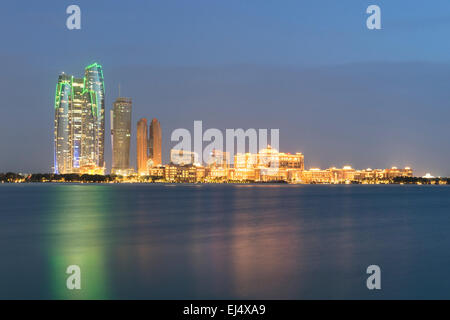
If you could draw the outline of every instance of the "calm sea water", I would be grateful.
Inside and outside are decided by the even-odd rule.
[[[147,185],[5,184],[0,186],[0,298],[63,299],[81,298],[92,299],[304,299],[450,298],[450,188],[445,186],[393,186],[339,185],[335,186],[267,185]],[[66,287],[66,267],[73,264],[81,266],[82,291],[69,291]],[[366,287],[366,267],[372,264],[381,266],[381,291],[369,291]]]

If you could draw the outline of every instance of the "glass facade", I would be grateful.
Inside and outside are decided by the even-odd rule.
[[[105,135],[105,97],[104,80],[102,66],[96,63],[85,67],[85,89],[87,96],[87,104],[91,111],[92,119],[88,119],[92,122],[93,138],[93,142],[90,146],[90,151],[92,155],[93,165],[100,167],[105,167],[104,153]]]
[[[147,119],[141,118],[137,124],[137,170],[140,175],[148,174],[147,166],[148,156],[148,134]]]
[[[55,96],[55,109],[54,132],[54,173],[68,173],[72,171],[71,154],[71,97],[71,77],[62,73],[58,79]]]
[[[72,127],[71,131],[72,139],[71,153],[74,172],[75,172],[79,169],[82,162],[82,139],[83,135],[82,128],[83,120],[84,96],[83,92],[84,90],[84,80],[79,78],[72,78],[72,92],[71,117]]]
[[[162,135],[160,123],[155,117],[151,122],[149,130],[149,154],[150,158],[152,161],[153,166],[157,166],[162,164]]]
[[[55,120],[54,139],[55,143],[54,166],[54,172],[59,174],[70,173],[102,172],[105,166],[104,155],[105,110],[104,105],[104,82],[102,68],[99,64],[95,63],[85,68],[85,78],[74,78],[63,73],[59,76],[55,96]]]
[[[111,131],[112,153],[112,173],[114,173],[130,169],[130,148],[131,126],[131,122],[132,102],[130,98],[117,98],[113,105],[113,109],[111,112]]]

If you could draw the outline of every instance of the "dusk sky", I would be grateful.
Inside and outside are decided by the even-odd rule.
[[[103,64],[106,90],[106,158],[108,170],[111,165],[111,148],[109,132],[109,112],[121,86],[121,95],[133,98],[133,122],[131,164],[135,164],[135,123],[142,117],[159,119],[163,129],[163,160],[168,161],[171,132],[177,128],[193,129],[193,120],[203,120],[203,128],[280,128],[280,151],[305,153],[306,168],[351,165],[357,169],[413,166],[416,176],[429,172],[437,176],[450,176],[450,40],[450,4],[449,0],[413,1],[259,0],[222,0],[74,1],[9,1],[2,3],[0,14],[0,84],[1,98],[0,121],[0,172],[50,172],[53,164],[53,129],[55,84],[61,71],[81,77],[85,66],[93,62]],[[66,8],[72,4],[80,5],[82,18],[81,30],[67,30],[66,25]],[[382,30],[368,30],[366,9],[371,3],[381,6]]]

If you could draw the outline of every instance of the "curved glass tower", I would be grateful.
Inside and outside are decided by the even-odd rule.
[[[105,98],[103,72],[101,65],[95,63],[86,67],[84,78],[74,78],[63,73],[59,76],[55,95],[54,154],[54,172],[59,174],[70,173],[97,173],[104,172],[105,163],[104,156],[105,126]]]
[[[87,103],[90,107],[92,114],[93,128],[93,159],[94,165],[101,167],[105,167],[104,155],[105,135],[105,99],[104,80],[102,66],[97,63],[93,63],[85,68],[85,83],[84,88],[87,94]]]
[[[72,90],[71,81],[71,77],[65,74],[60,74],[56,87],[55,100],[54,139],[54,173],[59,174],[70,173],[72,170],[71,127],[71,94]]]

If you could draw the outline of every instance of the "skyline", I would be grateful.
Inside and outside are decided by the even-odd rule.
[[[84,98],[85,92],[94,92],[90,89],[86,89],[85,87],[93,87],[93,83],[99,82],[102,85],[98,88],[102,88],[104,87],[103,73],[102,66],[96,62],[94,62],[85,68],[86,72],[85,77],[79,79],[68,75],[63,72],[59,75],[58,79],[57,90],[56,88],[55,107],[58,103],[58,101],[63,101],[63,97],[72,96],[69,100],[75,102],[69,102],[69,104],[74,103],[74,106],[79,105],[84,105]],[[128,104],[129,108],[128,113],[126,118],[126,122],[130,122],[127,126],[123,120],[118,120],[122,122],[121,127],[125,126],[128,128],[122,128],[122,134],[126,134],[128,141],[125,147],[123,141],[122,144],[121,149],[124,148],[128,150],[124,153],[128,153],[128,157],[121,160],[122,163],[130,163],[130,161],[133,157],[130,153],[130,140],[134,140],[130,137],[133,136],[132,131],[129,127],[131,124],[132,113],[131,110],[131,98],[118,97],[113,104],[113,106],[110,110],[111,134],[111,153],[112,159],[110,165],[108,161],[102,161],[107,165],[104,166],[105,172],[112,172],[114,165],[114,154],[113,125],[114,113],[120,110],[115,111],[118,105]],[[148,121],[144,118],[141,118],[137,123],[138,127],[140,122],[145,121],[146,132],[145,144],[144,148],[147,154],[143,168],[147,166],[147,158],[148,160],[152,159],[152,164],[155,158],[160,159],[154,163],[159,164],[163,164],[161,150],[161,128],[159,122],[156,118],[153,118],[148,128],[146,122]],[[99,102],[99,100],[95,97],[98,96],[94,93],[94,98],[92,98],[92,95],[86,95],[97,102],[92,102],[87,101],[88,110],[89,109],[95,110],[100,109],[102,110],[96,113],[104,115],[105,113],[104,107],[104,103]],[[157,145],[157,156],[152,156],[153,150],[153,141],[152,134],[155,134],[155,132],[159,132],[157,135],[159,143]],[[105,143],[97,139],[93,136],[92,146],[87,149],[98,149]],[[82,162],[85,163],[85,167],[87,162],[92,163],[86,160],[83,162],[83,156],[79,156],[81,161],[74,158],[73,162],[78,164],[79,167]],[[99,119],[100,124],[103,120],[103,127],[100,127],[99,131],[104,133],[105,129],[104,124],[105,120],[104,116]],[[56,125],[60,116],[55,115],[55,134],[60,131]],[[127,170],[122,164],[122,168],[115,168],[124,172],[129,169],[134,170],[133,166],[129,165]],[[90,77],[95,80],[88,79],[91,72],[93,72],[102,76]],[[80,91],[79,94],[80,98],[73,98],[74,94],[72,93],[75,92]],[[64,91],[65,87],[62,86],[68,83],[69,89],[68,93]],[[82,150],[86,148],[84,143],[80,148],[81,142],[77,145],[79,149]],[[98,95],[101,102],[105,92],[102,90],[101,94]],[[348,161],[342,164],[345,168],[346,165],[352,165],[351,161]],[[103,153],[95,158],[104,158]],[[317,168],[317,166],[310,166],[310,169],[313,170]],[[409,167],[411,162],[407,162],[405,167]],[[99,104],[103,107],[100,108],[96,108],[97,104]],[[83,130],[83,138],[87,135]],[[336,165],[332,165],[328,167],[331,168],[336,167]],[[139,166],[136,166],[137,172],[139,172]],[[137,151],[136,156],[139,160],[139,155]],[[57,152],[55,148],[55,162]],[[152,129],[153,125],[157,127],[156,129]],[[92,71],[91,68],[95,68],[96,71]],[[79,125],[80,129],[85,126]],[[140,130],[137,127],[136,133]],[[171,141],[171,145],[176,142]],[[136,137],[139,141],[139,137],[136,135]],[[76,139],[73,139],[76,145]],[[125,152],[122,149],[121,154]],[[392,167],[395,167],[399,164],[396,164]],[[405,164],[401,164],[400,166],[405,166]],[[99,143],[94,143],[94,140],[98,142]],[[170,157],[171,152],[167,155]],[[95,171],[89,170],[93,172],[99,172],[94,170]],[[57,141],[55,136],[55,143]],[[119,88],[119,94],[120,92],[120,86]],[[87,117],[83,116],[83,119]],[[70,119],[69,122],[73,122]],[[169,150],[173,150],[170,147]],[[75,153],[72,151],[72,155]],[[169,161],[165,163],[171,163]],[[430,173],[427,171],[427,175]],[[82,113],[84,115],[84,110]],[[57,171],[55,168],[55,173]],[[74,95],[77,97],[77,94]],[[123,137],[120,139],[123,140]],[[55,111],[57,114],[59,113]],[[76,133],[74,136],[76,137]],[[75,145],[75,149],[77,148]],[[84,154],[83,152],[80,153]],[[99,166],[96,167],[100,168]]]
[[[172,165],[203,167],[215,168],[220,163],[218,173],[213,169],[205,174],[213,179],[226,177],[232,180],[272,179],[296,182],[308,180],[327,181],[334,178],[328,175],[337,167],[331,167],[325,171],[325,180],[320,172],[316,178],[319,168],[310,168],[311,178],[303,177],[304,165],[304,154],[279,153],[279,129],[270,129],[270,145],[267,139],[267,129],[260,129],[258,135],[255,129],[235,129],[227,130],[227,138],[232,140],[224,150],[222,131],[212,128],[206,139],[203,134],[202,121],[194,121],[194,149],[189,130],[179,128],[171,134],[171,141],[178,144],[170,150],[170,161],[165,164],[162,160],[162,132],[160,122],[154,117],[149,124],[146,118],[142,118],[137,122],[136,137],[136,169],[130,165],[130,152],[132,108],[132,98],[117,97],[110,112],[112,160],[110,170],[106,163],[104,155],[105,117],[105,88],[102,65],[96,62],[85,67],[85,78],[76,78],[63,72],[58,77],[55,96],[54,133],[54,165],[52,170],[54,174],[87,174],[104,175],[108,173],[126,176],[135,174],[149,176],[153,169],[155,175],[165,175],[165,169],[171,181],[176,176],[175,171],[182,176],[194,174],[196,180],[205,176],[204,169],[191,168],[185,173],[183,168],[170,169]],[[208,159],[203,159],[202,154],[210,149]],[[412,177],[412,170],[406,165],[407,175]],[[347,164],[342,170],[354,170]],[[373,169],[367,169],[372,178]],[[228,171],[229,167],[234,169],[230,175]],[[345,180],[352,181],[354,172],[352,176]],[[206,140],[212,142],[205,147]],[[282,169],[285,173],[279,173],[278,168]],[[276,148],[272,148],[271,144],[275,144]],[[237,141],[236,154],[234,149]]]
[[[0,120],[1,171],[49,172],[51,144],[41,145],[39,141],[48,141],[51,134],[47,113],[52,104],[54,75],[64,71],[69,74],[77,74],[78,67],[97,60],[103,63],[107,80],[106,110],[110,110],[120,83],[124,96],[132,96],[134,103],[133,132],[140,115],[155,115],[164,125],[162,134],[165,146],[174,128],[187,127],[195,120],[202,119],[207,127],[222,128],[279,127],[282,150],[307,154],[307,167],[339,166],[349,163],[356,167],[386,167],[410,165],[421,175],[430,172],[436,176],[450,176],[450,169],[447,165],[450,153],[444,145],[450,138],[446,120],[450,115],[448,104],[450,100],[450,46],[444,40],[450,26],[445,12],[450,12],[450,3],[435,1],[432,8],[420,2],[396,3],[378,1],[383,13],[383,30],[372,32],[365,29],[365,8],[369,2],[358,4],[323,2],[319,4],[288,1],[281,7],[270,1],[262,4],[230,2],[222,3],[195,2],[189,5],[179,1],[169,4],[161,2],[127,4],[79,1],[83,14],[83,25],[80,31],[67,31],[64,25],[66,3],[41,4],[33,3],[24,8],[14,3],[6,3],[5,12],[19,12],[37,26],[21,25],[7,15],[0,22],[3,30],[13,29],[3,36],[7,45],[2,48],[0,63],[3,72],[0,80],[3,96]],[[146,37],[138,37],[138,30],[148,30]],[[135,139],[131,139],[131,153],[135,152]],[[28,85],[25,96],[21,89],[24,83]],[[111,145],[109,133],[104,143]],[[105,156],[111,160],[111,151],[107,150]],[[169,158],[165,150],[163,162]],[[135,166],[135,159],[131,156],[131,164]]]

